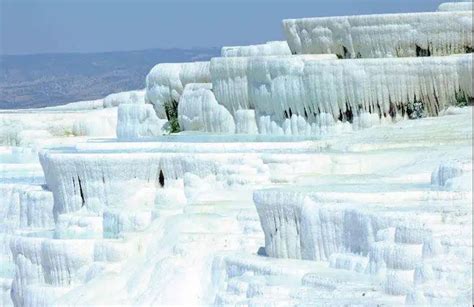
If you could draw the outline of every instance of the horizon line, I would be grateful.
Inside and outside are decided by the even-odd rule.
[[[65,51],[60,51],[56,52],[52,51],[32,53],[9,53],[3,54],[5,53],[0,53],[0,57],[30,56],[56,55],[85,55],[98,54],[119,53],[123,53],[138,52],[158,50],[170,51],[175,50],[185,51],[190,50],[188,51],[199,49],[216,49],[220,50],[223,46],[194,46],[190,47],[156,47],[140,49],[120,50],[98,51],[73,51],[69,52]]]

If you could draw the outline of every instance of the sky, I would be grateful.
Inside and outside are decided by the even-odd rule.
[[[444,0],[272,0],[126,0],[0,0],[0,54],[23,54],[122,51],[161,48],[219,47],[225,45],[244,45],[284,39],[281,23],[281,19],[288,18],[383,13],[427,11],[434,11]]]

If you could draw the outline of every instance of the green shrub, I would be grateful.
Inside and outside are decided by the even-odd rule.
[[[178,120],[178,113],[177,109],[178,105],[178,102],[174,101],[170,102],[172,103],[165,103],[164,106],[166,115],[169,122],[169,132],[172,133],[177,133],[181,131],[180,128]]]

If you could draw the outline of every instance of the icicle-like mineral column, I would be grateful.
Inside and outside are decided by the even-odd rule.
[[[322,60],[306,56],[235,58],[214,58],[211,62],[211,71],[214,93],[218,102],[228,109],[234,117],[239,110],[254,110],[260,133],[274,133],[279,126],[285,133],[296,134],[306,133],[309,128],[317,134],[317,130],[307,125],[327,126],[339,121],[355,123],[360,127],[371,126],[364,121],[409,116],[414,116],[415,112],[422,111],[424,115],[435,115],[446,106],[456,104],[459,99],[467,101],[472,97],[472,56],[468,54],[438,57],[337,60]],[[415,104],[421,109],[415,111]]]
[[[281,58],[286,59],[300,59],[305,58],[317,60],[336,59],[336,56],[331,54],[326,54],[322,55],[283,56],[248,57],[224,57],[211,59],[210,69],[211,73],[213,90],[218,102],[229,110],[234,117],[237,110],[243,110],[254,109],[254,107],[248,96],[248,84],[247,80],[248,76],[247,72],[249,61],[254,58],[269,59],[277,59]]]
[[[359,116],[364,113],[374,113],[381,117],[393,117],[410,113],[410,103],[421,103],[427,115],[435,115],[447,105],[454,104],[459,97],[472,97],[472,54],[441,57],[370,59],[313,61],[309,59],[289,58],[255,58],[250,60],[247,69],[249,105],[255,108],[257,116],[271,116],[272,120],[281,123],[294,114],[305,117],[307,122],[317,122],[317,116],[323,113],[332,115],[334,119],[351,121],[352,117]]]
[[[247,71],[248,57],[227,57],[225,58],[215,58],[211,59],[210,69],[212,80],[212,87],[215,95],[218,102],[229,110],[233,115],[237,110],[244,109],[253,109],[249,102],[247,87]]]
[[[345,58],[357,58],[422,56],[451,55],[449,54],[472,52],[472,11],[461,11],[459,12],[440,12],[350,16],[316,18],[288,19],[282,22],[289,46],[293,54],[311,54],[334,53]]]

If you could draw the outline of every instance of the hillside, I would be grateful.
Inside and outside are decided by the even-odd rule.
[[[144,87],[144,79],[149,70],[156,64],[162,62],[181,62],[201,60],[206,60],[219,54],[219,48],[197,48],[188,50],[182,49],[159,49],[125,52],[53,54],[25,55],[12,55],[0,56],[0,109],[11,109],[52,106],[74,101],[95,99],[103,97],[111,93],[130,90]]]

